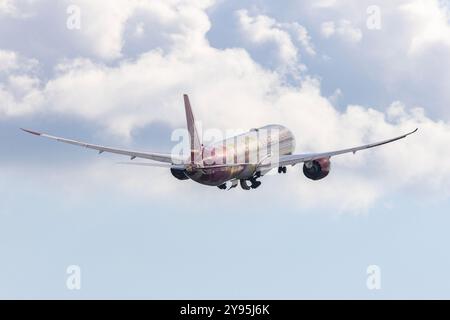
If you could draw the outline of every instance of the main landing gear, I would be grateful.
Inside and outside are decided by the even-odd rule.
[[[284,175],[287,171],[287,168],[285,166],[283,167],[278,167],[278,173],[281,173],[279,174],[284,173]]]
[[[254,177],[252,178],[247,180],[243,179],[240,180],[240,184],[242,188],[242,189],[247,190],[254,189],[258,188],[261,184],[261,182],[256,180],[256,177]],[[250,181],[251,184],[249,185],[248,186],[247,181]]]
[[[237,186],[239,180],[240,186],[241,184],[242,189],[247,190],[255,189],[259,187],[261,184],[261,182],[257,180],[261,175],[258,171],[252,178],[248,179],[232,180],[231,186],[228,189],[229,190]],[[223,190],[227,189],[227,182],[222,184],[218,186],[219,189]],[[246,182],[249,181],[250,185]]]
[[[222,184],[218,186],[217,187],[222,190],[229,190],[235,188],[238,184],[239,180],[232,180],[230,184],[230,181]]]
[[[254,189],[258,188],[261,184],[261,182],[256,180],[260,177],[261,177],[261,173],[258,171],[252,178],[248,179],[241,179],[240,182],[242,189],[247,190]],[[247,183],[247,181],[250,181],[250,187]]]

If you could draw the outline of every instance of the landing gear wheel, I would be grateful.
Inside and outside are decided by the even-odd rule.
[[[254,177],[248,180],[242,179],[240,180],[240,184],[242,188],[242,189],[247,190],[254,189],[258,188],[261,184],[261,182],[256,180],[258,178]],[[251,182],[250,183],[250,185],[247,184],[247,181]]]
[[[284,173],[284,175],[287,171],[287,168],[285,167],[278,167],[278,173]]]
[[[228,189],[229,190],[233,188],[237,187],[238,183],[238,180],[233,180],[231,183],[231,184]]]
[[[251,179],[250,180],[251,184],[251,188],[254,189],[258,188],[261,184],[261,182],[256,180],[255,178]]]
[[[240,180],[240,184],[242,188],[242,189],[246,190],[250,190],[251,188],[252,187],[247,184],[247,180],[243,179]]]
[[[227,188],[226,183],[224,183],[218,186],[217,187],[222,190],[225,190]]]

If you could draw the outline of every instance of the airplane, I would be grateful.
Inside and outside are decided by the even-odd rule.
[[[390,143],[404,138],[416,132],[418,128],[410,132],[394,138],[351,148],[328,152],[295,154],[295,137],[289,129],[281,125],[273,124],[258,128],[254,128],[247,132],[206,146],[202,144],[196,125],[188,95],[184,94],[184,102],[187,125],[189,136],[190,156],[185,156],[172,154],[134,151],[102,146],[50,135],[43,133],[21,128],[24,132],[70,144],[96,150],[101,154],[105,152],[129,156],[131,160],[138,158],[153,161],[149,162],[125,162],[125,164],[168,168],[173,176],[180,180],[191,180],[207,186],[215,186],[221,189],[231,189],[240,184],[243,190],[257,189],[261,184],[259,179],[273,169],[278,168],[278,173],[286,173],[286,168],[303,162],[303,173],[308,179],[319,180],[328,176],[331,166],[330,158],[341,154],[352,153]],[[246,141],[239,145],[237,141]]]

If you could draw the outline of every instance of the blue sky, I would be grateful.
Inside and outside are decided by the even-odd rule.
[[[448,89],[450,38],[447,1],[379,1],[380,29],[372,30],[366,26],[368,1],[287,1],[283,6],[267,1],[77,1],[0,1],[0,141],[3,152],[0,161],[0,253],[0,298],[15,298],[448,298],[450,289],[448,243],[450,176]],[[226,192],[185,181],[177,181],[165,169],[117,166],[122,157],[97,153],[23,134],[18,128],[25,127],[99,144],[163,152],[172,149],[171,131],[185,126],[181,94],[189,92],[195,113],[204,128],[247,129],[273,122],[288,126],[296,136],[298,152],[331,150],[392,137],[418,127],[419,133],[393,145],[333,159],[330,177],[317,182],[307,180],[296,166],[286,174],[266,176],[260,189],[248,192],[238,189]],[[70,264],[81,267],[81,290],[68,290],[66,269]],[[368,290],[366,268],[376,264],[381,270],[381,290]],[[80,29],[67,29],[67,9],[73,3],[80,12]]]

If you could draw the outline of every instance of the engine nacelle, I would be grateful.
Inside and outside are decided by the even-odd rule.
[[[190,179],[186,176],[185,171],[186,170],[179,169],[175,169],[171,168],[170,170],[173,176],[178,179],[181,180],[185,180]]]
[[[305,162],[303,168],[303,172],[306,177],[312,180],[319,180],[324,178],[329,174],[330,168],[330,159],[328,158],[320,158],[322,159],[312,160],[314,161]]]

